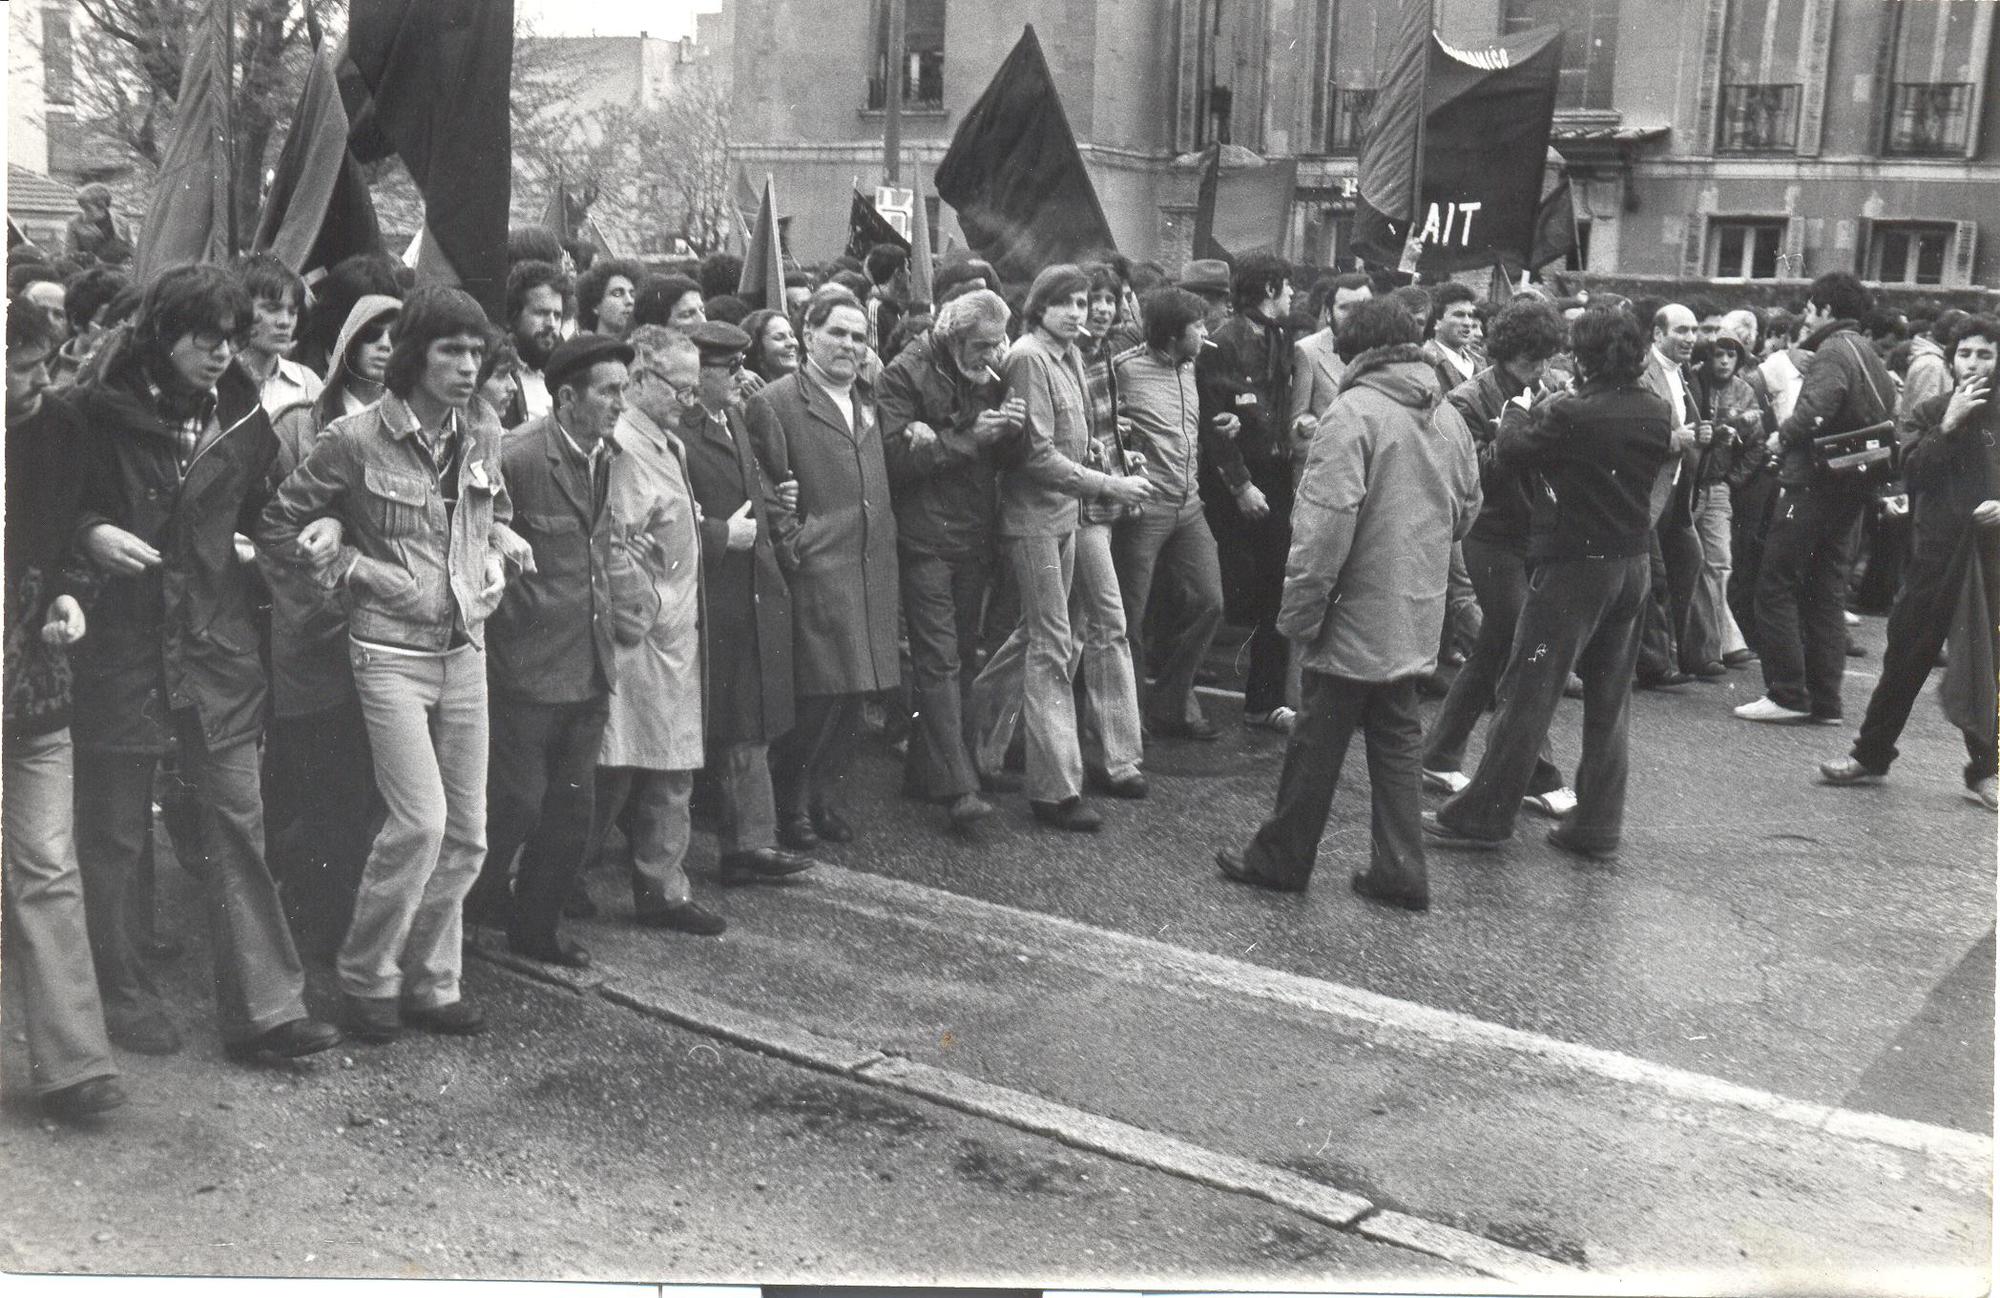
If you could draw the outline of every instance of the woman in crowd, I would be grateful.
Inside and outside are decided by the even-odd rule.
[[[784,312],[761,308],[744,319],[741,326],[752,341],[746,359],[744,367],[768,383],[798,371],[801,363],[799,343],[790,321]]]

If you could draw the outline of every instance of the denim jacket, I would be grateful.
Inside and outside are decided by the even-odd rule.
[[[257,539],[273,561],[301,563],[294,543],[304,526],[322,516],[338,517],[344,527],[344,546],[321,580],[345,585],[351,599],[350,633],[358,639],[423,650],[446,650],[460,631],[474,645],[483,645],[482,626],[499,600],[482,596],[486,556],[513,517],[500,463],[501,427],[488,406],[476,399],[459,415],[463,444],[457,465],[458,503],[448,515],[436,468],[417,437],[418,421],[404,401],[391,393],[375,406],[331,423],[305,460],[284,482],[261,518]]]

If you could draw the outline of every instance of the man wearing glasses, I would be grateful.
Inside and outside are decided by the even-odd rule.
[[[690,800],[694,773],[704,765],[700,515],[688,478],[685,449],[677,433],[687,412],[699,409],[700,356],[692,340],[660,325],[644,325],[627,339],[635,354],[624,408],[613,437],[621,452],[610,465],[607,508],[628,530],[619,539],[650,585],[650,623],[636,643],[615,646],[618,689],[611,697],[596,774],[596,798],[586,862],[599,856],[612,824],[619,825],[629,845],[635,919],[644,926],[702,935],[722,933],[723,919],[694,902],[683,862],[690,839]]]
[[[77,828],[90,938],[112,1042],[127,1049],[164,1055],[180,1048],[177,1030],[125,927],[126,891],[146,842],[155,769],[170,745],[179,747],[179,778],[193,789],[202,881],[213,938],[217,1006],[226,1052],[239,1061],[311,1055],[339,1043],[339,1031],[305,1015],[302,969],[266,862],[257,747],[266,692],[248,574],[236,551],[235,534],[248,533],[271,493],[277,442],[252,379],[232,363],[232,339],[249,326],[253,305],[242,286],[220,267],[194,266],[168,270],[146,291],[130,337],[117,342],[96,380],[78,390],[75,402],[84,421],[110,438],[114,461],[89,484],[77,537],[107,579],[76,662]]]

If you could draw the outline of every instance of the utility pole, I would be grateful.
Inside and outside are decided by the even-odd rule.
[[[884,168],[886,184],[894,186],[900,182],[901,117],[903,81],[907,63],[904,0],[887,0],[888,14],[884,128]]]

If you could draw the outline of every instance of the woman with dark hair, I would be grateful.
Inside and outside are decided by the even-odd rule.
[[[632,327],[647,324],[662,325],[685,332],[706,320],[706,310],[700,286],[694,279],[681,275],[655,275],[647,277],[639,289],[632,317]]]
[[[364,253],[343,259],[315,286],[314,299],[307,315],[295,359],[322,374],[330,367],[337,335],[356,302],[368,295],[379,295],[400,298],[407,296],[397,274],[401,264],[385,253]]]
[[[1098,812],[1082,804],[1083,770],[1073,690],[1077,662],[1098,682],[1094,697],[1122,699],[1125,711],[1099,716],[1107,783],[1128,796],[1143,796],[1136,691],[1107,528],[1080,529],[1079,504],[1086,500],[1120,506],[1142,504],[1155,494],[1145,478],[1091,467],[1091,407],[1077,342],[1087,318],[1089,278],[1073,264],[1045,268],[1032,283],[1022,316],[1029,332],[1012,347],[1005,362],[1006,393],[1026,406],[1022,461],[1001,477],[999,523],[1003,552],[1020,590],[1021,621],[973,684],[979,772],[996,784],[1018,720],[1026,727],[1026,789],[1035,818],[1060,829],[1093,833],[1102,823]],[[1079,604],[1072,623],[1072,592],[1077,588]]]
[[[744,367],[769,383],[797,371],[801,364],[799,343],[786,313],[769,309],[759,309],[745,318],[741,327],[751,340]]]
[[[1580,389],[1532,402],[1525,392],[1510,400],[1499,425],[1493,456],[1500,469],[1530,475],[1532,508],[1527,557],[1534,570],[1514,637],[1514,651],[1497,692],[1502,701],[1479,766],[1469,782],[1424,825],[1434,846],[1491,851],[1511,838],[1556,706],[1572,670],[1584,680],[1584,710],[1575,807],[1547,836],[1552,846],[1593,861],[1615,859],[1619,847],[1628,773],[1627,724],[1643,614],[1650,595],[1651,492],[1673,453],[1673,412],[1665,400],[1640,384],[1650,343],[1636,316],[1622,309],[1591,308],[1576,321],[1571,335],[1583,380]]]
[[[468,1034],[484,1030],[484,1016],[460,998],[462,904],[485,858],[488,715],[483,626],[506,588],[506,563],[531,563],[529,547],[507,527],[512,511],[500,465],[501,430],[491,407],[475,398],[479,365],[494,334],[478,302],[460,289],[429,285],[411,294],[395,324],[382,401],[332,424],[265,510],[256,536],[271,563],[312,566],[346,592],[350,601],[348,653],[386,817],[367,855],[352,916],[336,962],[346,1024],[362,1041],[391,1042],[406,1024],[441,1033]],[[340,520],[343,542],[337,552],[314,529],[328,517]]]

